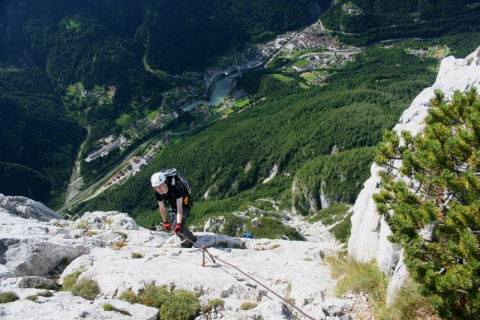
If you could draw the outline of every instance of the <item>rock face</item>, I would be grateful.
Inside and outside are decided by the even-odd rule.
[[[60,219],[60,217],[57,213],[52,210],[48,208],[43,204],[39,202],[34,201],[28,198],[20,196],[5,196],[2,194],[0,194],[0,207],[12,214],[26,219],[31,218],[42,221],[48,221],[52,219]]]
[[[386,238],[392,233],[384,220],[377,212],[372,196],[379,191],[380,178],[378,174],[379,169],[374,163],[371,168],[371,177],[364,183],[364,188],[359,195],[353,208],[351,236],[348,245],[348,252],[350,256],[365,262],[375,259],[380,269],[385,272],[393,275],[389,288],[389,300],[397,287],[401,285],[402,281],[408,274],[400,256],[402,252]],[[404,130],[411,131],[414,135],[422,132],[425,126],[424,121],[430,106],[430,101],[434,96],[434,90],[440,89],[444,92],[446,101],[450,101],[455,91],[464,92],[473,87],[480,88],[480,48],[464,59],[456,59],[452,57],[445,58],[442,62],[436,81],[433,86],[422,91],[414,100],[411,105],[403,114],[399,122],[393,129],[398,133]]]
[[[333,254],[342,247],[328,233],[327,229],[317,225],[313,226],[318,237],[307,241],[298,241],[234,238],[206,232],[196,233],[197,238],[196,247],[190,249],[180,248],[178,239],[175,235],[161,231],[152,232],[139,226],[127,214],[114,211],[87,213],[78,221],[68,221],[55,218],[45,222],[51,217],[52,211],[33,201],[15,202],[17,197],[3,197],[3,202],[8,204],[7,208],[0,207],[0,292],[14,292],[20,300],[0,305],[0,319],[156,319],[158,310],[147,306],[130,304],[117,298],[128,289],[137,294],[149,284],[189,290],[196,293],[202,306],[214,299],[222,299],[225,307],[215,316],[202,314],[196,319],[290,319],[299,311],[286,305],[279,296],[295,302],[295,306],[314,319],[336,319],[341,316],[348,317],[353,304],[350,300],[335,298],[333,290],[337,281],[331,279],[329,267],[323,260],[324,255]],[[57,291],[67,276],[74,273],[80,273],[79,280],[90,279],[98,284],[100,292],[94,301],[89,301],[65,291]],[[131,316],[115,312],[102,310],[106,303],[126,312]],[[49,297],[39,296],[35,303],[26,297],[41,293],[47,290],[53,294]],[[241,305],[245,302],[256,302],[258,306],[249,310],[242,310]],[[207,254],[205,260],[202,249],[203,245],[214,259]]]

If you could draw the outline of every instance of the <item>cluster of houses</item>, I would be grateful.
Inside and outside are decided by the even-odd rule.
[[[119,148],[127,142],[127,139],[123,136],[121,136],[117,138],[112,135],[105,138],[100,139],[99,142],[104,144],[101,148],[90,152],[84,160],[87,162],[91,162],[99,157],[107,156],[109,152],[116,148]]]
[[[94,98],[99,99],[98,102],[99,104],[103,104],[107,101],[106,96],[107,96],[107,92],[102,90],[95,91],[81,90],[78,84],[75,84],[75,88],[80,94],[82,98]]]
[[[326,67],[334,63],[340,65],[352,59],[353,55],[345,54],[334,54],[339,50],[348,49],[340,44],[337,38],[325,34],[321,29],[321,25],[318,23],[299,32],[290,32],[278,37],[274,42],[256,47],[249,47],[239,53],[242,58],[228,69],[211,69],[203,73],[193,72],[185,72],[174,77],[189,78],[199,80],[198,84],[177,87],[164,94],[162,110],[154,120],[144,119],[134,123],[129,128],[132,132],[132,136],[139,136],[146,131],[161,127],[167,118],[178,117],[177,112],[173,110],[170,114],[165,113],[166,103],[176,106],[180,106],[193,96],[198,96],[200,86],[209,86],[218,75],[236,73],[259,66],[280,49],[289,53],[300,50],[326,48],[334,52],[320,53],[307,57],[308,63],[296,71],[306,71]],[[114,174],[112,178],[107,181],[106,186],[111,185],[130,175],[139,171],[155,158],[150,152],[146,156],[132,158],[131,164]],[[88,154],[84,161],[89,162],[106,155],[114,149],[124,146],[129,141],[123,136],[118,137],[110,136],[100,140],[102,147]],[[105,91],[82,91],[77,87],[83,98],[105,96]],[[325,72],[310,80],[313,83],[321,83],[329,74]],[[207,117],[209,113],[208,108],[197,108],[191,110],[198,113],[204,113]],[[233,104],[234,100],[229,102]]]
[[[417,49],[419,50],[408,48],[406,53],[417,56],[422,56],[426,55],[430,53],[430,50],[426,49]]]
[[[143,157],[135,157],[130,160],[130,164],[124,167],[124,169],[117,172],[104,184],[108,186],[118,183],[121,179],[126,178],[129,174],[134,175],[151,162],[155,158],[153,154],[149,153]]]
[[[308,27],[301,31],[297,32],[290,32],[280,35],[272,42],[264,44],[259,47],[262,54],[266,56],[271,56],[284,46],[283,50],[289,53],[300,50],[326,48],[330,50],[347,50],[349,47],[339,42],[337,38],[324,33],[321,29],[320,23],[317,23],[309,27]]]
[[[342,5],[342,9],[346,14],[353,15],[358,15],[362,13],[362,11],[359,7],[354,4],[350,2]]]
[[[311,27],[306,29],[293,37],[285,47],[285,48],[291,52],[301,50],[326,48],[332,50],[344,50],[349,48],[345,45],[340,43],[338,39],[329,35],[323,34],[319,34],[315,28]]]

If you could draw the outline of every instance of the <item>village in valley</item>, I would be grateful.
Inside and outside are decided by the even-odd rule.
[[[84,161],[90,162],[107,155],[112,151],[118,148],[123,150],[152,131],[161,129],[168,123],[179,116],[179,111],[198,99],[198,104],[188,109],[191,114],[204,120],[197,123],[192,122],[189,126],[175,132],[163,132],[155,141],[150,143],[148,148],[142,148],[142,155],[134,154],[122,164],[122,167],[105,181],[104,188],[120,183],[129,176],[134,175],[147,165],[158,155],[160,150],[170,143],[169,137],[188,132],[194,128],[208,123],[210,117],[221,112],[225,113],[224,117],[228,116],[228,110],[238,110],[249,106],[251,102],[242,90],[231,90],[219,106],[212,106],[205,102],[215,83],[225,77],[235,78],[246,72],[260,68],[269,68],[279,58],[289,62],[274,68],[286,74],[297,73],[304,79],[304,83],[299,84],[304,88],[320,85],[328,78],[330,71],[340,68],[348,62],[353,60],[356,54],[360,53],[361,49],[344,45],[323,29],[322,24],[318,22],[300,31],[289,32],[278,36],[274,40],[264,44],[246,47],[243,51],[234,53],[233,57],[223,57],[224,63],[221,67],[208,69],[204,72],[185,72],[171,77],[190,80],[188,85],[177,86],[163,94],[163,101],[159,111],[153,115],[137,121],[132,121],[122,135],[104,137],[98,141],[98,148],[89,152]],[[429,54],[428,50],[412,50],[407,53],[418,55]],[[98,104],[106,103],[105,94],[97,94]],[[82,90],[82,97],[92,97],[94,93]],[[289,77],[281,75],[282,79]]]

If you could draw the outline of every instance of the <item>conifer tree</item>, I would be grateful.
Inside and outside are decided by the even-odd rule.
[[[381,167],[382,189],[374,198],[379,213],[384,216],[392,231],[390,241],[399,244],[404,251],[405,262],[410,274],[421,286],[421,293],[430,297],[433,306],[444,319],[480,319],[480,248],[479,244],[480,224],[480,99],[475,88],[465,93],[456,92],[450,103],[446,103],[443,92],[436,91],[431,103],[424,132],[415,136],[405,130],[400,136],[391,131],[384,134],[383,141],[378,147],[375,161]]]

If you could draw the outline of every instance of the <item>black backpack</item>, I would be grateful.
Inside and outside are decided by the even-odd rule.
[[[176,185],[176,183],[181,183],[184,188],[185,192],[186,190],[187,195],[184,199],[184,204],[188,206],[193,206],[193,202],[191,198],[191,195],[192,187],[189,181],[175,168],[170,168],[172,169],[164,169],[161,171],[170,182],[171,185]]]

